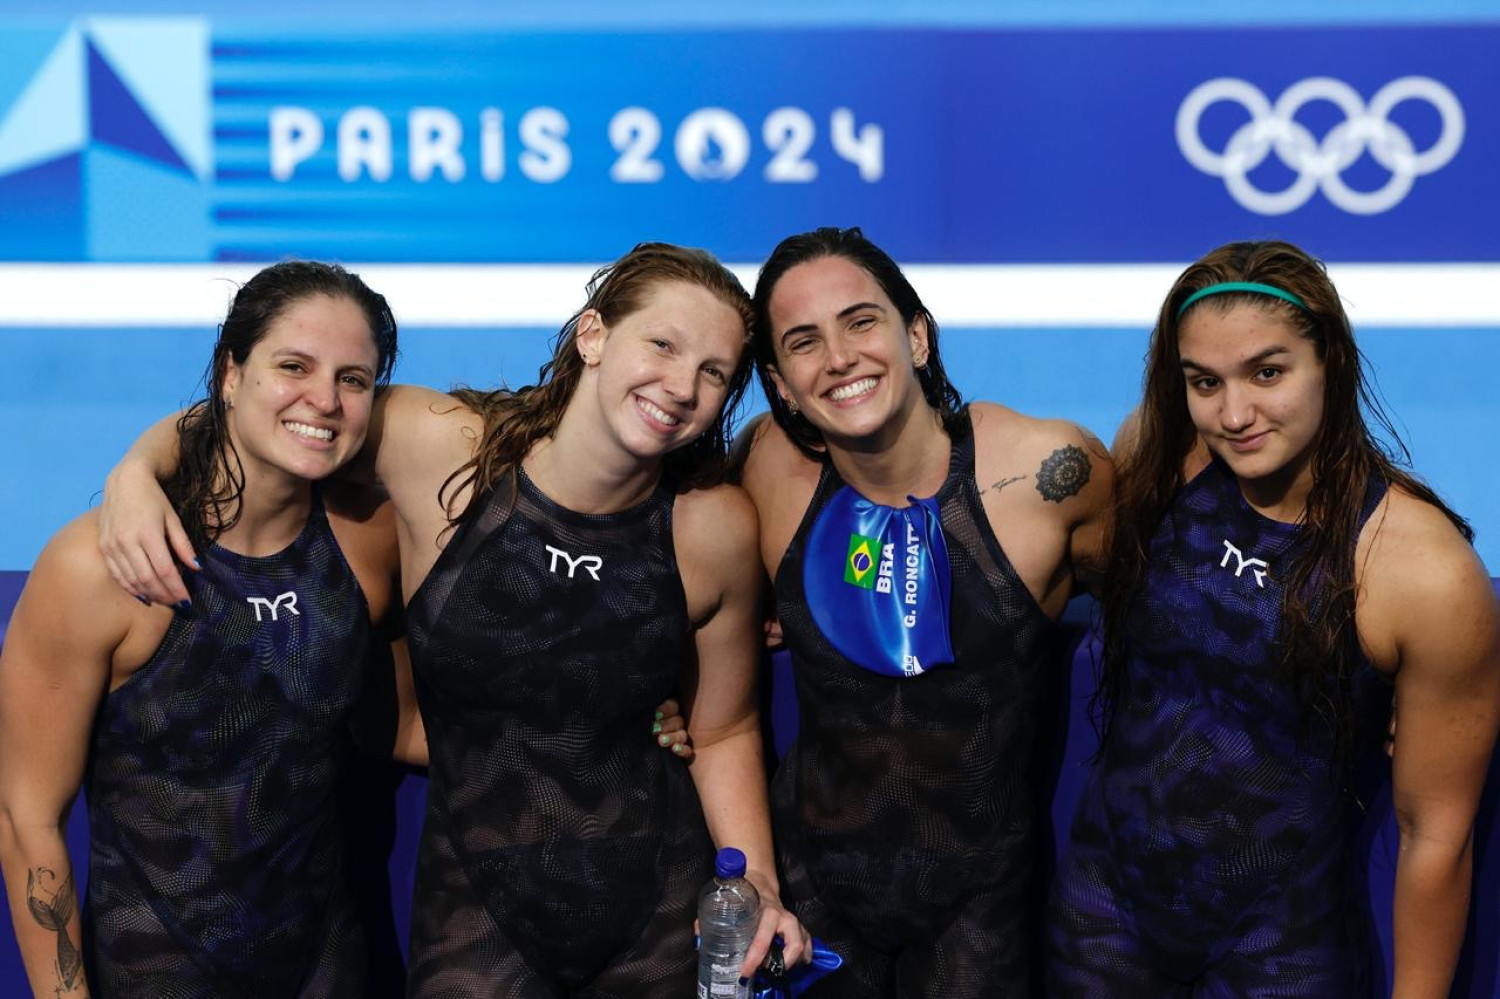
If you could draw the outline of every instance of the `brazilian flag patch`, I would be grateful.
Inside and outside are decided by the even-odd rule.
[[[849,540],[844,577],[844,582],[868,590],[874,589],[876,574],[876,558],[881,546],[878,539],[851,533]]]

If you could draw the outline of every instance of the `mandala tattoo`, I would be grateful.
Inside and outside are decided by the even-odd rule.
[[[70,871],[61,887],[49,898],[44,897],[44,890],[38,882],[45,880],[56,882],[56,873],[50,869],[40,867],[28,872],[27,895],[28,908],[34,920],[43,928],[57,933],[57,959],[56,968],[59,978],[56,994],[60,996],[70,993],[80,985],[82,963],[81,954],[69,938],[68,927],[77,905],[75,882]]]
[[[1045,500],[1061,503],[1065,499],[1078,494],[1089,481],[1091,473],[1091,465],[1085,450],[1073,445],[1069,445],[1055,451],[1042,462],[1037,474],[1036,487]]]

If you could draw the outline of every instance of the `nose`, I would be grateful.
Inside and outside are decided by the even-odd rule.
[[[851,345],[843,337],[835,335],[829,338],[825,359],[826,370],[831,374],[836,374],[848,370],[856,361],[856,352]]]
[[[1228,432],[1238,433],[1252,425],[1255,420],[1255,410],[1253,401],[1248,390],[1232,382],[1227,382],[1221,397],[1220,419],[1222,427]]]
[[[308,386],[305,394],[305,398],[309,405],[319,413],[328,414],[335,412],[340,406],[340,400],[337,382],[333,378],[312,380]]]
[[[696,369],[686,364],[678,364],[670,367],[663,379],[664,389],[674,401],[684,405],[691,405],[695,400],[698,382]]]

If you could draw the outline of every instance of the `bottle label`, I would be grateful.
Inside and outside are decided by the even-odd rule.
[[[699,982],[697,986],[697,999],[751,999],[751,988],[749,982],[743,985],[739,983],[739,966],[723,965],[714,965],[713,970],[713,983]]]

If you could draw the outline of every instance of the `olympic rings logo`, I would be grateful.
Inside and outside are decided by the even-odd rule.
[[[1453,159],[1464,139],[1465,121],[1462,105],[1446,86],[1428,77],[1406,76],[1384,85],[1366,106],[1359,94],[1343,81],[1325,76],[1305,79],[1288,88],[1273,105],[1259,89],[1244,80],[1226,77],[1209,80],[1190,92],[1176,114],[1176,140],[1184,156],[1198,171],[1223,178],[1228,192],[1246,209],[1264,215],[1283,215],[1304,205],[1320,187],[1331,203],[1352,214],[1373,215],[1392,209],[1408,195],[1417,177],[1437,171]],[[1418,153],[1408,133],[1387,118],[1393,107],[1408,100],[1424,100],[1435,108],[1443,122],[1440,136],[1430,148]],[[1222,101],[1237,102],[1249,112],[1251,120],[1234,132],[1222,153],[1209,150],[1200,138],[1199,123],[1207,107]],[[1304,104],[1320,99],[1334,103],[1346,117],[1319,141],[1294,117]],[[1347,187],[1340,175],[1366,152],[1392,175],[1383,187],[1367,193]],[[1273,151],[1298,176],[1284,191],[1261,191],[1247,177]]]

